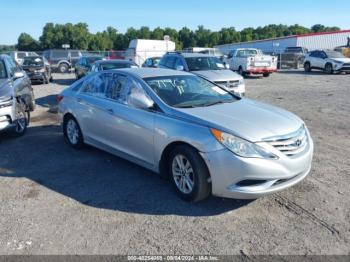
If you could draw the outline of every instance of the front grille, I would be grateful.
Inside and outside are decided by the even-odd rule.
[[[271,138],[265,140],[265,143],[266,142],[274,147],[281,152],[288,156],[292,156],[297,155],[303,152],[306,148],[308,144],[308,137],[304,126],[303,126],[298,130],[290,134],[279,137]]]
[[[222,86],[229,88],[233,88],[238,86],[239,84],[239,80],[231,80],[229,81],[216,81],[215,83]]]

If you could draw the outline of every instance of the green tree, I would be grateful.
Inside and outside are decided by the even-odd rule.
[[[37,51],[41,49],[39,42],[26,33],[21,33],[18,39],[17,48],[18,50],[23,51]]]

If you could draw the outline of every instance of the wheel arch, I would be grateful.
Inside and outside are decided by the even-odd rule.
[[[158,168],[159,170],[160,175],[166,178],[168,176],[166,168],[166,165],[169,160],[169,157],[172,150],[177,147],[182,145],[190,147],[197,151],[203,160],[206,166],[206,162],[202,157],[200,153],[201,151],[196,147],[189,143],[185,141],[177,140],[179,141],[173,141],[166,145],[164,148],[160,157],[159,164]]]

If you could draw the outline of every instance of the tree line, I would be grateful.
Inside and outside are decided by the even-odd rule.
[[[93,33],[90,32],[86,23],[82,23],[72,24],[73,23],[61,24],[47,23],[43,29],[42,34],[38,40],[26,33],[21,33],[16,46],[18,50],[28,50],[39,51],[47,49],[62,48],[62,44],[69,44],[72,49],[95,51],[116,50],[125,50],[128,46],[131,39],[155,39],[162,40],[165,35],[169,35],[172,41],[174,41],[178,50],[185,48],[197,46],[202,47],[211,47],[215,45],[266,39],[271,38],[318,32],[333,31],[338,31],[341,29],[335,26],[329,27],[319,24],[317,24],[309,28],[297,24],[288,26],[280,24],[278,25],[272,24],[257,28],[248,27],[238,32],[234,27],[227,27],[217,31],[213,31],[201,26],[194,30],[184,27],[179,30],[167,27],[163,28],[158,27],[152,30],[146,26],[136,29],[132,27],[128,28],[125,33],[121,33],[116,29],[110,26],[101,32]]]

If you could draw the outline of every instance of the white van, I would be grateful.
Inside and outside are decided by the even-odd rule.
[[[160,57],[169,52],[175,51],[175,43],[171,41],[161,40],[136,39],[130,41],[129,46],[125,53],[125,59],[132,61],[138,65],[138,66],[142,66],[147,59],[153,57]]]

